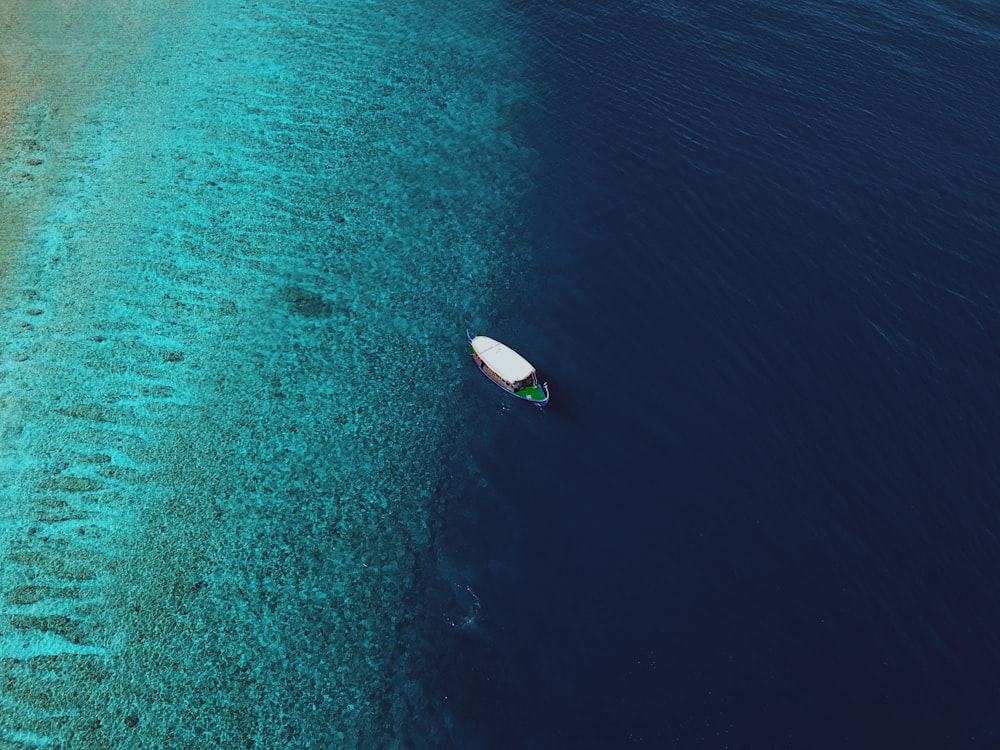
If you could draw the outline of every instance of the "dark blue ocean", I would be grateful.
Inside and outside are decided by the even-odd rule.
[[[523,207],[523,237],[532,250],[530,267],[516,267],[504,306],[479,329],[519,348],[551,383],[552,403],[545,411],[510,401],[469,366],[461,395],[469,402],[444,538],[456,601],[442,629],[460,629],[440,678],[467,737],[455,743],[488,748],[1000,748],[1000,223],[1000,9],[987,2],[594,2],[515,2],[513,13],[526,39],[533,97],[520,116],[538,152],[538,174]]]

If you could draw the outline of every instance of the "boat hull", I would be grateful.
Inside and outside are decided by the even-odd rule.
[[[500,379],[488,368],[484,364],[481,358],[470,344],[467,349],[480,371],[492,382],[510,395],[541,407],[548,405],[549,395],[547,384],[534,383],[524,388],[516,390]]]

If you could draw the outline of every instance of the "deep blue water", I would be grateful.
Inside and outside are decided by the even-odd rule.
[[[552,406],[543,411],[508,401],[470,367],[461,394],[481,411],[466,415],[466,446],[457,458],[449,525],[440,543],[456,589],[454,611],[476,616],[456,637],[442,678],[469,746],[535,748],[688,747],[771,748],[1000,747],[1000,386],[1000,302],[1000,10],[978,2],[586,2],[516,3],[526,37],[534,95],[522,118],[538,151],[539,173],[523,212],[534,265],[515,279],[513,295],[481,331],[510,342],[538,365],[552,386]]]

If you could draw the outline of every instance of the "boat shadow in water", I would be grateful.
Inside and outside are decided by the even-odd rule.
[[[545,377],[545,381],[550,393],[558,394],[543,407],[537,407],[536,410],[542,413],[562,419],[575,419],[577,412],[571,390],[557,378]]]

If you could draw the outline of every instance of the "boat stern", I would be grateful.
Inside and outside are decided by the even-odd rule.
[[[518,397],[542,407],[547,405],[549,400],[549,393],[547,383],[539,384],[535,383],[514,393]]]

